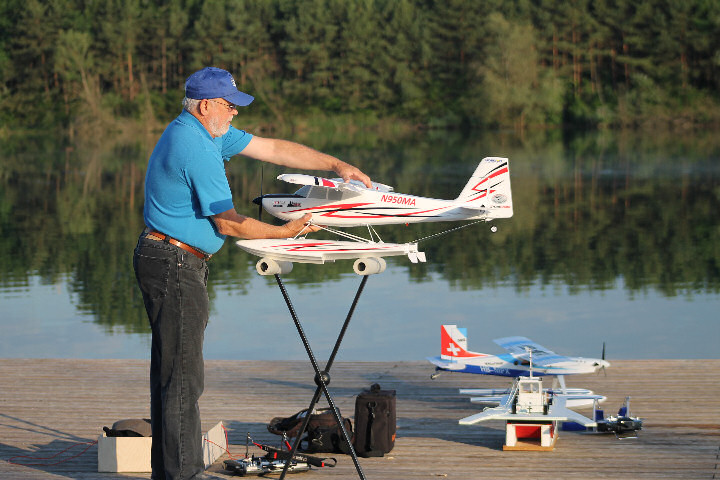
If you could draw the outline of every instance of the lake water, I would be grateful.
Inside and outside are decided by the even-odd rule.
[[[719,358],[720,352],[720,144],[715,135],[620,135],[607,133],[568,138],[559,134],[520,138],[510,134],[462,135],[430,132],[391,140],[371,136],[301,140],[358,165],[377,181],[393,185],[397,191],[439,198],[455,198],[483,156],[509,156],[516,216],[495,222],[499,232],[491,233],[488,225],[475,225],[419,244],[429,262],[416,265],[401,257],[389,258],[387,271],[369,278],[337,359],[392,361],[420,360],[438,354],[440,325],[449,323],[467,328],[470,350],[501,353],[491,339],[522,334],[562,354],[599,356],[605,341],[608,358]],[[0,357],[85,358],[149,358],[149,330],[132,272],[131,253],[142,224],[142,177],[153,139],[130,143],[69,148],[40,140],[9,142],[0,147],[0,231]],[[206,332],[205,357],[211,359],[304,360],[306,355],[274,279],[256,275],[255,260],[229,241],[210,263],[211,318]],[[318,359],[326,359],[360,282],[349,260],[325,265],[299,265],[283,279]],[[238,210],[252,216],[258,215],[250,200],[260,192],[285,192],[293,187],[274,180],[281,170],[237,157],[227,169]],[[386,241],[410,241],[457,225],[430,224],[378,228]]]

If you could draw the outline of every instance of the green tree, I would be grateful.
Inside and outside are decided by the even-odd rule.
[[[427,92],[431,79],[428,67],[432,54],[425,30],[427,24],[423,10],[417,7],[409,0],[390,0],[385,3],[383,14],[385,27],[382,32],[386,53],[378,58],[379,67],[388,73],[383,80],[388,83],[381,87],[385,92],[390,91],[388,104],[392,111],[404,117],[426,119],[429,113]]]
[[[59,33],[55,54],[54,70],[62,80],[63,93],[70,103],[81,100],[83,113],[89,116],[90,121],[100,118],[101,110],[101,98],[97,75],[93,75],[94,63],[90,47],[93,42],[89,33],[70,30]]]
[[[284,119],[283,110],[284,106],[278,78],[280,71],[276,48],[272,36],[272,24],[276,15],[276,6],[266,1],[261,2],[246,0],[235,1],[227,0],[209,0],[204,3],[202,11],[194,25],[199,47],[195,56],[195,67],[211,65],[227,68],[235,77],[239,88],[250,92],[282,123]]]
[[[339,34],[338,11],[344,8],[344,0],[282,0],[279,5],[281,34],[279,46],[288,75],[282,87],[291,104],[302,106],[318,106],[331,107],[335,100],[333,93],[333,85],[335,81],[332,60]]]
[[[357,111],[370,109],[383,110],[390,102],[391,91],[386,88],[389,72],[380,66],[386,64],[387,46],[382,35],[383,27],[378,2],[374,0],[359,0],[355,2],[346,2],[343,9],[337,41],[334,50],[333,70],[335,79],[333,93],[339,104],[335,106],[335,110]]]
[[[140,60],[137,52],[143,49],[139,44],[143,37],[142,15],[145,10],[140,6],[140,0],[112,0],[96,4],[96,25],[94,49],[102,60],[95,66],[101,81],[101,89],[108,105],[112,107],[115,113],[125,117],[137,116],[138,107],[134,101],[140,90],[139,74],[145,67]]]
[[[461,104],[469,99],[465,94],[471,86],[475,78],[473,67],[475,60],[484,57],[485,39],[487,25],[486,20],[492,4],[481,2],[467,2],[463,0],[434,1],[427,16],[428,22],[426,32],[432,53],[428,67],[433,79],[429,93],[434,109],[441,118],[439,125],[459,124],[462,120],[456,115],[462,108]]]
[[[501,13],[492,13],[489,18],[491,40],[487,48],[487,55],[482,64],[478,66],[478,71],[481,88],[470,91],[485,99],[485,107],[473,113],[480,119],[502,126],[513,126],[519,130],[523,130],[527,124],[544,124],[548,118],[558,117],[562,109],[562,91],[554,77],[551,69],[541,67],[535,47],[536,43],[534,29],[531,25],[517,25],[507,21]]]

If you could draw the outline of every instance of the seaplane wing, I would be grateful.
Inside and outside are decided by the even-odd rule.
[[[491,420],[500,420],[513,418],[510,413],[512,407],[502,402],[499,406],[491,408],[487,408],[476,414],[460,419],[458,423],[462,425],[473,425],[480,422]],[[503,397],[503,401],[507,400],[508,396]]]
[[[569,409],[565,395],[552,395],[550,401],[545,389],[542,389],[541,380],[536,378],[522,379],[518,378],[508,392],[499,399],[497,407],[486,407],[482,412],[460,419],[459,423],[463,425],[472,425],[486,420],[543,421],[573,421],[587,427],[597,425],[594,421],[580,414]],[[529,388],[522,385],[535,384],[535,388]]]
[[[592,427],[596,426],[596,422],[570,409],[566,398],[562,395],[555,395],[553,398],[553,402],[549,406],[547,414],[548,418],[555,418],[578,423],[586,427]]]
[[[264,239],[242,240],[237,241],[236,245],[249,253],[257,256],[279,261],[320,264],[331,261],[349,259],[378,258],[390,256],[407,255],[412,263],[425,262],[425,256],[423,252],[419,252],[415,243],[398,244],[394,243],[320,240],[301,238],[293,239]]]
[[[492,340],[497,344],[509,351],[515,358],[526,360],[530,360],[530,355],[532,355],[533,364],[539,367],[547,366],[561,362],[570,361],[569,357],[559,355],[548,349],[525,337],[516,336]]]
[[[276,179],[294,184],[315,186],[322,187],[359,192],[370,190],[387,193],[394,191],[394,187],[376,182],[372,182],[372,189],[368,189],[363,183],[356,180],[352,180],[346,183],[342,178],[329,179],[305,174],[299,174],[294,173],[290,174],[281,174]]]

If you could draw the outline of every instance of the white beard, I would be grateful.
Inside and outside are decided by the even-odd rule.
[[[215,138],[219,137],[225,134],[229,131],[229,124],[220,125],[220,121],[216,118],[214,118],[209,121],[208,128],[210,135]]]

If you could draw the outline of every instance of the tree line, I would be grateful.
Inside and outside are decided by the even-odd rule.
[[[0,3],[0,118],[6,129],[116,120],[166,120],[177,113],[186,77],[207,64],[225,68],[235,75],[239,88],[257,97],[251,113],[275,124],[291,124],[294,118],[349,115],[374,121],[385,117],[432,128],[458,127],[599,126],[636,126],[661,122],[688,125],[717,123],[720,86],[720,3],[712,0],[573,0],[517,0],[509,2],[446,0],[6,0]]]

